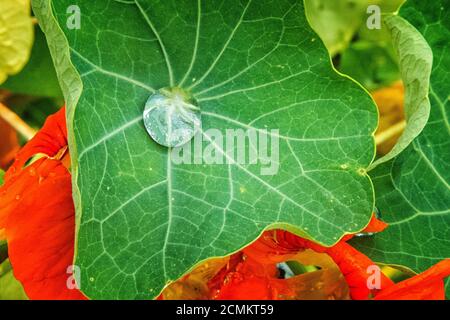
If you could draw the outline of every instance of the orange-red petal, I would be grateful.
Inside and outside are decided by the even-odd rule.
[[[77,290],[68,288],[67,281],[70,275],[67,271],[68,266],[73,265],[75,223],[73,202],[71,195],[71,177],[69,172],[59,161],[43,158],[32,164],[16,176],[15,182],[0,194],[0,216],[6,216],[3,227],[5,228],[8,245],[9,258],[13,267],[15,277],[22,283],[27,294],[30,299],[81,299],[85,297]]]
[[[73,264],[75,221],[71,187],[71,177],[70,173],[61,161],[45,157],[38,160],[27,167],[23,168],[26,161],[37,153],[43,153],[51,157],[56,155],[67,147],[64,108],[47,120],[42,130],[20,151],[15,162],[5,176],[5,183],[0,189],[0,229],[6,237],[8,244],[8,252],[15,276],[22,284],[27,294],[30,299],[84,299],[83,294],[77,289],[67,285],[74,283],[69,280],[68,267]]]
[[[374,213],[369,223],[363,231],[363,232],[370,233],[375,233],[384,231],[388,226],[388,224],[378,219]]]
[[[5,181],[9,180],[14,176],[19,173],[28,160],[35,155],[41,153],[53,157],[64,148],[67,148],[67,134],[65,114],[65,106],[56,113],[49,116],[41,129],[17,154],[15,158],[15,161],[8,170],[5,175]]]
[[[413,277],[398,283],[378,293],[375,298],[377,300],[444,300],[445,296],[444,279],[450,275],[450,259],[445,259],[422,273]]]
[[[335,261],[345,278],[349,287],[352,299],[357,300],[365,300],[370,298],[374,291],[369,288],[367,283],[370,276],[372,276],[369,267],[376,265],[372,260],[345,242],[340,242],[327,250],[326,253]],[[380,272],[380,290],[394,285],[392,281]]]

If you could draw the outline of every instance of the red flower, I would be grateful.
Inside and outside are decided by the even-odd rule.
[[[18,154],[14,163],[5,175],[5,183],[0,189],[0,236],[7,239],[9,257],[13,268],[15,277],[21,282],[27,294],[30,299],[85,299],[78,289],[69,289],[67,283],[69,276],[66,269],[73,264],[75,222],[71,188],[71,176],[66,166],[68,161],[66,124],[65,123],[65,107],[57,113],[49,117],[42,129]],[[42,158],[25,167],[26,162],[37,154],[44,154]]]
[[[235,261],[222,269],[216,277],[209,282],[210,287],[213,291],[213,299],[283,299],[295,296],[290,281],[277,279],[277,274],[274,270],[276,263],[287,261],[301,251],[307,249],[311,249],[317,252],[328,254],[338,266],[344,276],[349,288],[351,298],[355,300],[368,299],[390,300],[409,299],[417,300],[438,299],[445,299],[444,279],[450,275],[450,258],[442,261],[423,273],[396,284],[380,273],[380,289],[370,289],[367,282],[373,273],[368,272],[368,267],[376,265],[373,261],[347,243],[351,235],[345,237],[335,245],[329,248],[321,246],[309,240],[304,239],[286,231],[276,230],[265,232],[256,242],[243,249],[239,263]],[[364,232],[380,232],[388,226],[374,217]]]

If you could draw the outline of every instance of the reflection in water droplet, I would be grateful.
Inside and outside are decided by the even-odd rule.
[[[143,115],[144,123],[147,131],[154,141],[166,147],[177,147],[182,145],[189,141],[194,137],[201,125],[201,115],[200,110],[197,106],[195,100],[188,94],[180,88],[165,88],[156,92],[150,96],[146,103]]]

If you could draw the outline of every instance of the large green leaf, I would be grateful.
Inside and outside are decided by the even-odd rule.
[[[450,22],[448,1],[431,1],[409,0],[399,13],[419,30],[432,48],[434,60],[430,84],[431,113],[428,123],[423,131],[406,150],[392,160],[379,166],[371,172],[377,195],[377,206],[390,226],[387,230],[371,238],[354,240],[354,244],[375,260],[383,263],[403,265],[417,272],[421,272],[442,259],[450,258],[450,133],[449,119],[450,65],[449,47],[450,41]]]
[[[298,0],[270,1],[226,0],[106,1],[36,0],[34,10],[47,37],[68,107],[69,140],[72,155],[77,225],[76,263],[81,267],[82,291],[91,298],[154,298],[166,284],[178,278],[199,262],[213,256],[222,256],[237,250],[257,238],[265,228],[282,227],[331,246],[345,234],[359,231],[368,223],[373,207],[373,189],[365,170],[374,158],[374,132],[377,122],[376,109],[370,97],[354,82],[333,71],[326,48],[310,28],[305,17],[303,2]],[[228,165],[174,165],[169,150],[151,140],[143,125],[142,115],[147,98],[157,89],[175,85],[188,89],[198,102],[202,116],[202,135],[212,127],[223,132],[227,129],[279,129],[270,138],[279,137],[279,171],[274,175],[260,175],[261,166],[232,163]],[[70,30],[66,27],[67,7],[76,3],[81,9],[81,30]],[[219,146],[206,141],[219,154],[224,153]]]

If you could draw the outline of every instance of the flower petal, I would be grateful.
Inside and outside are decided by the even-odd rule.
[[[34,163],[17,175],[14,184],[0,194],[0,216],[6,217],[0,227],[5,227],[9,256],[15,277],[22,283],[29,299],[84,299],[80,291],[69,289],[66,283],[70,275],[66,273],[68,266],[73,264],[75,220],[73,203],[71,195],[71,175],[59,161],[43,158]]]
[[[445,291],[443,278],[450,276],[450,259],[445,259],[430,268],[424,272],[411,278],[398,283],[380,292],[375,298],[377,300],[445,300]]]
[[[44,153],[51,157],[56,155],[62,150],[67,150],[67,136],[65,126],[65,111],[63,107],[59,112],[49,117],[41,131],[19,152],[14,163],[5,176],[5,183],[0,189],[0,230],[6,238],[8,243],[8,253],[15,277],[21,282],[27,294],[30,299],[86,299],[78,289],[69,289],[68,283],[73,284],[67,271],[69,266],[73,265],[75,220],[71,186],[71,177],[70,173],[61,161],[45,157],[38,160],[27,167],[23,168],[28,159],[38,153]]]
[[[40,153],[45,154],[50,157],[56,156],[61,149],[67,148],[67,134],[65,114],[65,106],[56,113],[48,117],[40,131],[18,152],[15,158],[15,161],[8,170],[5,175],[5,182],[15,175],[19,173],[28,160],[35,155]]]

